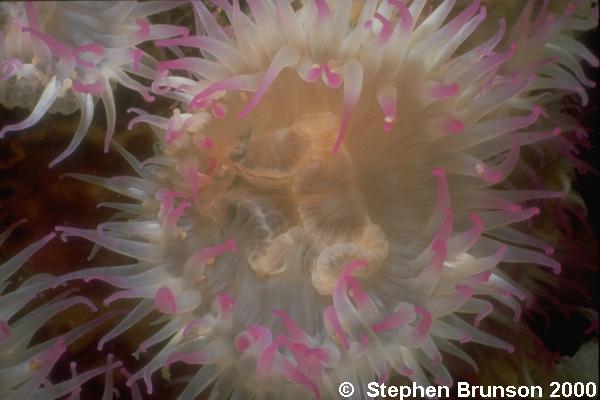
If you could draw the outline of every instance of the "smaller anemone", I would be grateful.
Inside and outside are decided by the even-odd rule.
[[[36,124],[48,111],[69,114],[81,109],[80,123],[69,146],[49,164],[51,168],[72,153],[82,141],[92,122],[95,102],[99,97],[103,102],[107,118],[106,152],[115,128],[116,110],[113,94],[114,84],[118,83],[141,94],[146,101],[154,100],[148,89],[128,75],[152,80],[156,78],[156,60],[136,46],[143,42],[188,34],[188,28],[157,24],[151,25],[147,16],[179,6],[180,1],[139,3],[133,2],[7,2],[0,4],[0,103],[8,108],[21,107],[33,109],[32,113],[21,122],[4,126],[0,131],[0,139],[9,132],[24,130]]]
[[[96,312],[96,308],[87,298],[80,296],[70,296],[74,290],[64,291],[44,303],[32,309],[30,304],[38,295],[54,286],[55,280],[52,275],[43,273],[32,276],[19,285],[8,281],[28,259],[54,238],[56,234],[52,232],[30,245],[5,262],[0,265],[0,398],[7,400],[44,399],[56,399],[71,394],[70,399],[78,400],[82,384],[100,375],[106,374],[104,399],[112,399],[113,390],[112,381],[112,371],[122,365],[120,361],[115,362],[112,355],[108,356],[107,364],[77,375],[75,362],[71,363],[72,378],[63,382],[52,384],[48,378],[61,357],[67,350],[67,346],[76,341],[84,335],[119,313],[118,311],[104,314],[59,336],[37,343],[33,339],[35,334],[49,321],[63,311],[79,305],[84,305]],[[0,246],[18,226],[26,220],[20,220],[12,225],[0,235]]]

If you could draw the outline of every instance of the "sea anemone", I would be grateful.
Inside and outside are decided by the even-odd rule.
[[[73,152],[84,138],[92,122],[96,98],[103,102],[107,120],[106,152],[115,128],[116,114],[112,83],[118,83],[141,94],[148,101],[154,100],[148,89],[128,75],[151,79],[155,79],[155,60],[136,46],[145,41],[187,34],[187,28],[164,25],[151,25],[146,16],[178,6],[181,2],[151,2],[140,4],[128,1],[122,2],[105,1],[99,2],[72,1],[66,2],[46,1],[42,2],[27,1],[23,2],[2,2],[0,8],[0,103],[7,108],[20,107],[32,109],[31,115],[21,122],[4,126],[0,132],[0,139],[9,132],[23,130],[32,126],[41,120],[48,111],[69,114],[81,109],[80,123],[68,148],[51,162],[49,166],[54,166]]]
[[[177,378],[187,383],[179,399],[193,399],[209,389],[213,398],[338,398],[338,385],[346,380],[357,386],[353,398],[363,398],[369,381],[387,382],[393,375],[423,385],[453,385],[450,358],[478,368],[462,344],[473,342],[513,352],[514,348],[500,331],[492,334],[483,329],[490,319],[506,328],[520,319],[523,304],[530,305],[534,296],[519,283],[561,273],[561,264],[553,258],[555,238],[540,238],[531,226],[544,201],[563,202],[569,194],[545,183],[542,174],[528,163],[543,152],[573,156],[576,147],[568,134],[582,130],[563,110],[578,101],[585,106],[593,82],[586,78],[580,60],[597,67],[599,60],[572,36],[595,26],[598,8],[587,1],[555,4],[529,1],[514,21],[490,19],[480,2],[376,1],[283,1],[249,0],[247,11],[237,2],[213,1],[226,25],[219,22],[203,2],[193,2],[197,35],[157,40],[155,45],[172,49],[179,58],[159,62],[151,91],[180,101],[170,116],[154,115],[134,107],[131,124],[148,123],[157,139],[156,155],[141,162],[116,141],[114,145],[138,176],[101,177],[72,173],[66,176],[97,184],[135,201],[100,203],[120,212],[94,229],[57,226],[63,240],[76,236],[133,259],[133,263],[82,269],[56,278],[53,287],[78,279],[103,281],[119,289],[103,301],[108,306],[121,299],[137,299],[134,309],[98,341],[98,350],[157,311],[159,328],[139,344],[135,357],[155,347],[152,359],[127,380],[129,386],[144,378],[148,394],[153,392],[152,375],[159,369],[167,379],[174,362],[200,366],[193,375]]]

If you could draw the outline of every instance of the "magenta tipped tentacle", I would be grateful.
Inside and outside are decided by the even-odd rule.
[[[167,287],[160,287],[156,292],[154,299],[154,304],[156,309],[160,312],[167,314],[174,314],[177,312],[177,308],[176,299],[171,290]]]
[[[344,85],[344,91],[341,116],[340,119],[340,126],[337,138],[332,151],[335,154],[339,149],[344,139],[353,110],[359,100],[363,83],[363,69],[359,62],[354,61],[350,61],[344,65],[342,74]]]

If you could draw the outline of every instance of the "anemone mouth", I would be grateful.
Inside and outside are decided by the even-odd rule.
[[[196,146],[183,144],[186,138],[167,145],[164,152],[182,161],[172,170],[171,188],[198,198],[186,213],[195,213],[197,219],[213,221],[202,229],[226,232],[235,239],[245,256],[243,263],[263,278],[286,273],[286,254],[293,246],[310,248],[313,256],[303,260],[305,272],[311,274],[313,283],[319,293],[330,295],[343,266],[355,259],[367,259],[370,268],[358,272],[364,278],[371,276],[386,263],[390,266],[390,247],[403,247],[403,254],[395,254],[393,262],[408,277],[418,274],[407,265],[429,242],[431,232],[422,234],[433,207],[435,193],[431,171],[435,166],[435,154],[428,154],[426,137],[444,135],[441,123],[450,112],[449,100],[431,104],[414,86],[425,85],[423,78],[405,79],[396,85],[404,88],[406,107],[399,109],[398,122],[385,134],[376,97],[377,87],[366,85],[340,148],[334,152],[340,129],[342,90],[333,90],[324,82],[306,82],[292,71],[283,71],[256,105],[243,119],[239,117],[249,102],[251,92],[228,93],[214,100],[226,113],[214,117],[200,127],[190,128],[191,140]],[[201,189],[193,182],[196,178],[204,182]],[[202,145],[208,141],[210,145],[209,151]]]

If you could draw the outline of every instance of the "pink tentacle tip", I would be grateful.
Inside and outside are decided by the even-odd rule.
[[[138,32],[136,32],[137,40],[142,41],[147,40],[150,35],[150,24],[147,20],[142,18],[139,18],[135,21],[139,28]]]
[[[187,27],[181,26],[176,26],[174,30],[175,33],[176,31],[176,36],[187,37],[190,35],[190,31]]]
[[[444,169],[442,168],[436,168],[432,170],[432,175],[436,177],[445,177],[446,175],[446,173]]]
[[[356,302],[359,309],[361,309],[369,305],[370,301],[369,297],[358,282],[351,276],[347,275],[345,279],[350,288],[350,294]]]
[[[165,314],[176,314],[176,299],[173,293],[169,288],[165,287],[160,287],[157,291],[154,298],[154,305],[157,310]]]
[[[215,171],[217,167],[217,160],[211,157],[208,157],[207,162],[206,174],[212,176]]]
[[[534,119],[534,121],[532,123],[536,121],[539,117],[541,115],[545,113],[545,112],[544,108],[538,105],[535,105],[532,110],[532,119]]]
[[[245,335],[239,335],[235,340],[235,345],[237,350],[241,352],[244,352],[250,347],[251,343],[250,339],[247,334]]]
[[[588,61],[590,65],[591,66],[595,68],[599,67],[600,65],[600,60],[597,56],[593,55]]]
[[[513,322],[519,322],[521,320],[522,312],[521,308],[519,307],[514,310]]]
[[[265,377],[271,375],[273,371],[273,361],[276,354],[278,354],[279,343],[276,341],[274,341],[266,347],[260,354],[257,360],[257,373],[259,377]]]
[[[381,94],[381,97],[378,93],[378,101],[384,115],[384,132],[388,133],[391,131],[396,120],[396,109],[397,107],[395,93],[391,95],[386,93],[387,94]]]
[[[459,338],[459,343],[461,344],[465,344],[471,341],[472,339],[472,335],[469,333],[465,331],[462,335],[460,339]]]
[[[12,331],[10,326],[7,321],[3,320],[0,320],[0,343],[1,343],[8,340],[12,335]]]
[[[151,345],[151,343],[147,340],[143,342],[138,346],[138,352],[141,353],[145,353]],[[184,332],[184,337],[185,335],[185,330]]]
[[[115,301],[121,299],[126,299],[136,295],[136,291],[134,290],[123,290],[112,294],[102,301],[105,306],[108,306]]]
[[[460,120],[455,118],[451,118],[446,120],[441,123],[441,128],[445,134],[457,134],[463,132],[465,127],[464,123]]]
[[[490,303],[486,303],[485,305],[480,312],[476,315],[474,323],[475,327],[479,327],[484,318],[485,318],[493,312],[493,307]]]
[[[382,28],[380,32],[378,40],[380,45],[385,45],[390,40],[393,30],[393,26],[390,20],[386,18],[378,12],[374,12],[376,13],[372,16],[376,19],[382,24]]]
[[[487,182],[494,184],[498,183],[502,180],[504,176],[502,172],[488,168],[486,168],[486,170],[482,177]],[[520,207],[517,208],[520,209]]]
[[[146,115],[149,114],[145,111],[139,108],[135,107],[130,107],[125,111],[128,113],[135,113],[139,115]]]
[[[390,376],[389,371],[385,370],[387,371],[382,371],[377,373],[377,382],[381,385],[388,381]]]
[[[317,64],[316,64],[310,68],[306,74],[306,75],[305,79],[310,83],[315,82],[318,78],[322,76],[323,72],[322,68]]]
[[[194,96],[191,101],[187,104],[187,108],[192,111],[205,109],[211,105],[210,103],[210,99],[208,97],[199,95]],[[165,71],[161,72],[162,73]]]
[[[200,147],[206,150],[212,150],[214,147],[214,141],[209,137],[206,136],[194,142],[196,144]]]
[[[473,296],[474,290],[473,288],[467,285],[456,285],[455,288],[457,292],[463,299],[467,299]]]
[[[552,130],[552,135],[556,137],[561,135],[562,131],[560,127],[557,127]]]
[[[292,317],[282,310],[278,309],[273,310],[273,315],[279,318],[285,327],[292,340],[297,341],[304,342],[307,336],[292,318]]]
[[[172,88],[168,81],[166,81],[167,76],[168,76],[170,71],[168,70],[159,71],[157,74],[157,78],[151,83],[151,89],[154,93],[161,94],[165,94],[169,92]]]
[[[377,333],[381,333],[387,331],[403,326],[411,322],[411,317],[415,317],[408,310],[404,309],[401,309],[396,311],[388,316],[382,321],[373,325],[372,326],[373,331]]]
[[[52,232],[44,236],[41,240],[41,241],[44,245],[48,243],[52,240],[57,237],[57,236],[56,232]]]
[[[331,15],[331,11],[326,1],[327,0],[314,0],[315,5],[317,10],[317,18],[319,23],[323,23],[327,21]]]
[[[427,310],[419,306],[414,306],[415,313],[421,317],[421,320],[416,327],[416,331],[419,337],[424,337],[428,334],[432,324],[432,314]]]
[[[492,276],[492,271],[484,271],[480,274],[479,275],[479,283],[488,282]],[[503,252],[502,254],[504,254]]]
[[[147,392],[148,394],[152,394],[153,392],[153,386],[150,375],[151,373],[149,369],[145,369],[143,374],[143,378],[146,386],[147,388]]]
[[[434,84],[429,90],[429,96],[433,99],[438,100],[443,99],[454,96],[458,93],[460,89],[460,85],[456,83],[452,84]]]
[[[556,275],[560,275],[562,271],[562,265],[559,263],[555,263],[557,264],[554,264],[552,268],[553,268],[553,273]]]
[[[218,297],[219,307],[224,311],[231,311],[233,308],[235,304],[235,300],[227,293],[222,293],[218,295]]]
[[[59,226],[55,226],[55,231],[57,232],[61,232],[60,236],[60,240],[66,243],[68,240],[68,238],[74,235],[73,230],[68,227]],[[64,174],[59,177],[59,179],[62,179],[66,177],[70,177],[69,174]]]
[[[563,14],[565,18],[569,18],[573,15],[575,8],[575,6],[573,2],[569,2],[565,8],[564,14]]]
[[[81,299],[80,303],[85,305],[93,312],[97,312],[98,310],[97,306],[91,302],[92,301],[86,298],[81,298]]]
[[[104,79],[100,78],[95,82],[90,84],[86,84],[78,80],[73,81],[73,85],[72,86],[75,91],[82,93],[86,93],[96,95],[98,95],[105,91],[106,87],[105,84]]]
[[[13,76],[17,74],[23,65],[22,61],[16,58],[13,58],[8,60],[1,63],[0,64],[1,75],[0,80],[8,80]]]
[[[150,103],[155,101],[156,99],[156,97],[150,94],[147,88],[143,87],[145,88],[140,89],[139,93],[141,94],[145,101]]]
[[[414,24],[413,16],[411,15],[410,11],[403,1],[399,0],[388,0],[389,4],[393,5],[397,9],[400,18],[401,28],[404,32],[408,32],[412,31]]]
[[[237,244],[234,239],[230,239],[220,244],[215,245],[206,247],[198,251],[192,256],[196,262],[201,263],[205,262],[209,262],[216,257],[221,255],[227,252],[234,252],[238,250]]]
[[[139,72],[140,68],[140,63],[143,52],[141,49],[135,48],[130,50],[130,53],[132,57],[132,64],[134,72]],[[160,62],[159,65],[160,67]]]
[[[227,109],[225,105],[218,103],[215,99],[211,99],[211,110],[212,114],[215,118],[220,119],[224,118],[227,114]]]
[[[443,360],[443,356],[442,355],[438,353],[439,354],[434,355],[432,359],[431,357],[430,364],[430,365],[435,367],[436,366],[441,364]],[[434,381],[435,383],[435,380]]]
[[[507,211],[516,212],[522,211],[523,207],[521,205],[514,203],[512,204],[510,204],[506,209]]]
[[[224,250],[234,252],[238,250],[237,242],[233,239],[230,239],[224,243]]]
[[[77,64],[87,67],[94,68],[100,60],[95,63],[88,62],[81,59],[80,55],[84,53],[92,53],[100,59],[104,56],[106,51],[105,47],[97,43],[91,43],[91,44],[80,46],[73,50],[76,60]]]
[[[447,246],[445,241],[440,239],[438,239],[434,241],[432,245],[432,250],[437,254],[445,254],[447,250]]]
[[[395,115],[389,115],[384,117],[384,132],[388,133],[392,131],[394,123],[396,119]]]
[[[335,89],[339,88],[342,84],[343,80],[341,76],[336,69],[329,66],[329,63],[326,63],[323,67],[324,76],[323,74],[324,83],[331,88]]]
[[[479,21],[484,21],[487,17],[487,7],[485,6],[481,6],[478,16],[472,19],[476,19],[477,17],[481,20]]]
[[[471,214],[470,214],[469,218],[474,225],[483,227],[483,222],[481,218],[478,214],[474,213],[473,213]]]
[[[36,355],[31,361],[38,364],[43,364],[52,358],[56,358],[62,354],[66,350],[65,339],[64,337],[60,337],[52,346],[44,350]]]

